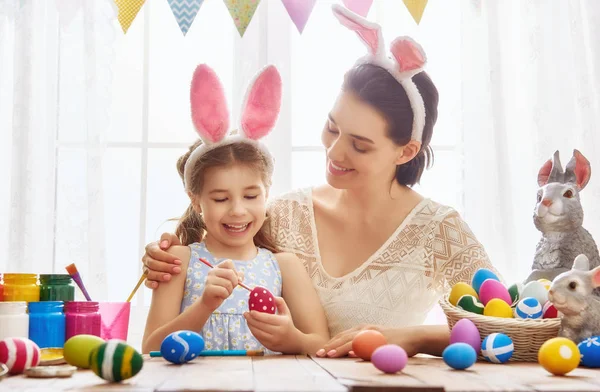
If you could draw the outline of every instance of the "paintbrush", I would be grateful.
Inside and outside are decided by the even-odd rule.
[[[199,258],[199,260],[210,268],[214,268],[208,261],[202,258]],[[238,285],[242,287],[251,292],[252,292],[252,289],[251,289],[247,286],[244,284],[240,282],[238,282]]]
[[[126,302],[130,302],[133,297],[139,288],[146,278],[147,276],[147,270],[145,270],[143,274],[140,278],[138,282],[133,290],[129,296]]]
[[[69,274],[78,286],[84,295],[87,300],[88,301],[92,301],[83,283],[80,275],[74,263],[67,266],[66,265],[66,270],[67,270]]]
[[[208,351],[203,351],[198,354],[199,357],[220,356],[264,356],[265,354],[263,350],[206,350]],[[150,351],[150,358],[158,357],[162,357],[161,351]]]

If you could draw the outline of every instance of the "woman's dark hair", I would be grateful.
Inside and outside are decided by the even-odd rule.
[[[347,72],[343,86],[344,90],[355,94],[364,102],[370,105],[383,115],[388,124],[388,136],[399,146],[406,145],[411,139],[413,120],[413,112],[405,90],[389,72],[378,66],[370,64],[361,64]],[[422,147],[418,154],[410,161],[402,165],[397,165],[395,179],[401,185],[412,186],[419,182],[424,169],[431,167],[433,160],[433,151],[429,145],[432,137],[433,127],[437,119],[437,109],[439,98],[438,91],[429,77],[424,71],[412,77],[412,79],[423,98],[426,113],[422,139]]]

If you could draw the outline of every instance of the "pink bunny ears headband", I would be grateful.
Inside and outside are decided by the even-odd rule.
[[[398,37],[392,43],[390,48],[393,58],[389,58],[386,54],[381,28],[378,24],[369,21],[338,4],[333,4],[333,13],[344,26],[356,32],[359,37],[368,48],[369,53],[357,60],[356,65],[367,63],[379,66],[389,72],[403,87],[408,97],[413,113],[412,139],[421,142],[426,113],[423,99],[418,89],[412,80],[413,76],[422,71],[426,61],[426,56],[421,46],[409,37]]]
[[[273,171],[273,158],[266,147],[258,141],[267,135],[274,127],[280,111],[282,91],[282,83],[280,75],[276,67],[271,65],[266,67],[257,74],[248,87],[242,108],[241,122],[238,135],[229,135],[229,113],[223,87],[216,73],[208,65],[202,64],[196,68],[193,76],[190,93],[192,120],[196,130],[203,142],[190,155],[185,165],[184,172],[185,189],[189,191],[193,168],[200,157],[212,149],[222,146],[235,143],[248,143],[253,144],[260,148],[267,161],[269,173]]]

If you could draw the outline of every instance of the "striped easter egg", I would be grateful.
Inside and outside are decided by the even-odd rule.
[[[0,341],[0,363],[3,363],[7,365],[10,374],[21,374],[25,370],[36,366],[39,364],[41,355],[39,346],[29,339],[23,338],[11,337]]]
[[[181,330],[170,334],[162,341],[160,350],[164,359],[175,364],[182,364],[197,358],[199,354],[203,351],[205,344],[204,340],[200,334],[196,332],[187,330]]]
[[[543,315],[543,311],[542,307],[537,299],[532,297],[527,297],[520,300],[517,304],[514,310],[515,317],[523,319],[540,319]]]
[[[90,355],[90,360],[91,368],[95,374],[107,381],[112,382],[119,382],[135,376],[142,368],[143,364],[143,358],[134,348],[128,345],[122,340],[113,339],[101,345],[93,350]]]
[[[501,333],[492,333],[483,340],[481,347],[481,353],[486,360],[493,363],[505,363],[512,357],[514,349],[513,340],[508,336]]]

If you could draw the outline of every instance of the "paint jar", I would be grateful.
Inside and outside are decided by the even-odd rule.
[[[2,274],[0,274],[0,301],[4,301],[4,284],[2,278]]]
[[[99,306],[98,302],[86,301],[71,301],[65,303],[64,309],[66,320],[66,333],[65,340],[67,340],[73,336],[83,334],[94,335],[100,337],[101,335],[101,317],[99,311]]]
[[[63,302],[59,301],[47,301],[45,302],[33,302],[29,303],[29,339],[35,342],[41,348],[60,348],[64,347],[66,326],[65,314],[63,312]]]
[[[0,302],[0,341],[8,337],[16,337],[29,338],[29,317],[27,313],[27,303],[23,301],[18,302]]]
[[[4,276],[4,301],[14,301],[37,302],[39,301],[40,292],[36,274],[6,273]]]
[[[61,301],[65,302],[70,301],[74,301],[74,295],[75,291],[71,276],[67,274],[40,274],[40,301]]]

